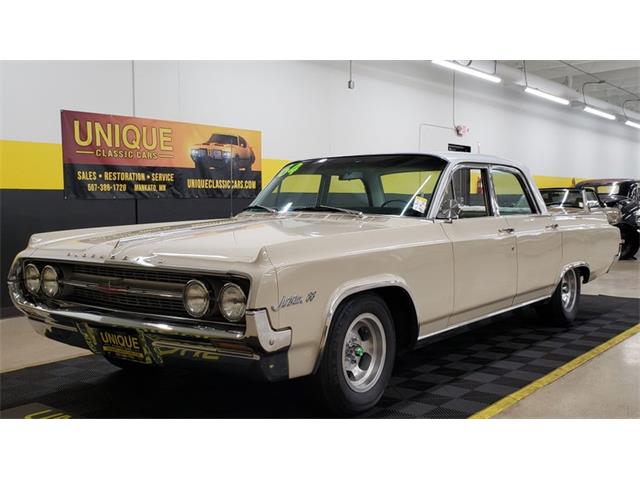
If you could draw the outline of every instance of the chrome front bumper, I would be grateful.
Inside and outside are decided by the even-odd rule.
[[[161,318],[157,317],[149,318],[142,314],[123,312],[102,311],[89,307],[52,308],[46,305],[32,302],[25,298],[17,282],[9,280],[8,285],[10,297],[15,306],[27,316],[38,333],[58,341],[83,348],[102,354],[100,344],[96,339],[99,328],[119,328],[137,332],[149,361],[161,365],[189,361],[194,361],[205,364],[217,364],[237,367],[270,380],[288,378],[287,350],[291,343],[291,329],[273,330],[266,309],[246,311],[246,325],[231,326],[186,324],[172,317]]]

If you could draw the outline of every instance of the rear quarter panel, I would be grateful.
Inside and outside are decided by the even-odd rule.
[[[614,260],[619,248],[620,238],[619,229],[610,225],[603,211],[586,214],[564,215],[554,215],[554,220],[559,224],[559,229],[562,234],[562,266],[577,262],[586,262],[589,266],[591,280],[606,272]]]

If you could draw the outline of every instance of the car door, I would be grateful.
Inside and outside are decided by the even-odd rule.
[[[468,166],[462,165],[456,167],[447,184],[436,221],[440,222],[445,233],[452,243],[454,262],[454,308],[447,326],[460,325],[511,306],[516,292],[515,279],[517,275],[515,241],[504,218],[495,215],[489,192],[489,172],[487,166]],[[455,200],[460,209],[459,215],[455,218],[446,219],[448,205],[451,200]]]
[[[512,167],[500,166],[492,166],[491,171],[493,198],[497,214],[506,220],[516,240],[517,262],[518,266],[516,296],[514,303],[518,304],[533,301],[550,294],[558,278],[562,256],[562,238],[557,221],[549,214],[541,212],[542,208],[537,203],[522,172]]]

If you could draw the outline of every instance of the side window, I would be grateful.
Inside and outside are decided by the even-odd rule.
[[[447,218],[448,212],[446,211],[450,208],[451,200],[455,200],[460,210],[459,219],[490,216],[490,211],[488,206],[486,186],[487,173],[485,169],[471,168],[460,168],[454,172],[450,182],[447,186],[445,190],[442,203],[438,214],[438,218]]]
[[[247,146],[246,140],[242,137],[239,137],[239,143],[241,147],[246,148]]]
[[[527,193],[522,180],[519,175],[509,171],[495,170],[492,173],[492,179],[496,197],[499,213],[501,216],[531,214],[536,212]]]
[[[585,197],[587,201],[588,206],[591,207],[599,207],[600,203],[595,192],[592,190],[585,190]]]
[[[346,180],[342,180],[336,175],[331,175],[327,197],[327,205],[331,205],[342,206],[347,208],[360,207],[368,207],[370,204],[365,185],[362,179],[357,178]]]

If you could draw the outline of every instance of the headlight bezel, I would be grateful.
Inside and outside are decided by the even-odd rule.
[[[42,269],[40,276],[40,290],[46,297],[50,298],[54,298],[58,296],[62,292],[61,285],[61,274],[58,268],[47,263]],[[49,291],[46,286],[47,283],[51,283],[55,284],[55,290]],[[48,272],[53,272],[54,276],[53,279],[48,280],[45,278]]]
[[[211,306],[212,291],[205,283],[197,279],[191,279],[186,284],[183,291],[183,305],[188,315],[194,318],[201,318],[205,316],[210,312]],[[197,311],[190,308],[187,296],[191,288],[198,288],[202,289],[202,296],[206,301],[203,307]]]
[[[26,289],[30,294],[35,295],[40,294],[41,284],[41,273],[37,266],[33,263],[27,263],[23,268],[23,283]],[[35,269],[35,277],[27,278],[28,270],[33,270],[31,269]],[[29,282],[34,280],[37,282],[37,286],[35,288],[31,288]]]
[[[217,297],[219,313],[228,321],[234,323],[238,323],[242,321],[246,315],[247,305],[247,297],[243,289],[235,283],[231,282],[228,282],[223,285]],[[225,295],[236,295],[239,297],[241,306],[241,310],[234,314],[228,312],[224,307],[225,301]]]

